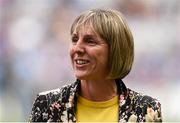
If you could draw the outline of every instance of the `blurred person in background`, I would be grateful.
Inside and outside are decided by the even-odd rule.
[[[161,111],[161,104],[155,99],[146,95],[138,93],[126,87],[122,79],[128,75],[131,70],[134,58],[134,45],[133,36],[126,21],[120,13],[114,10],[98,9],[94,9],[84,13],[77,17],[71,27],[72,45],[71,43],[70,54],[75,75],[77,79],[74,83],[57,89],[39,93],[33,105],[31,114],[29,120],[31,122],[87,122],[85,121],[92,122],[148,122],[153,121],[158,122],[162,122]]]

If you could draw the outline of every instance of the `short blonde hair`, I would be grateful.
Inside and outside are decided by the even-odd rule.
[[[75,31],[79,30],[81,26],[90,25],[100,37],[106,41],[109,47],[108,65],[109,69],[109,74],[108,78],[113,79],[123,79],[130,71],[131,70],[134,58],[134,41],[133,36],[129,27],[127,23],[120,12],[113,10],[98,9],[94,9],[84,13],[77,17],[71,27],[71,34]]]

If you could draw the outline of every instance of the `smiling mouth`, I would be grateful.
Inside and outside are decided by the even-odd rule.
[[[84,65],[89,63],[89,61],[88,60],[78,59],[74,61],[76,62],[75,63],[78,65]]]

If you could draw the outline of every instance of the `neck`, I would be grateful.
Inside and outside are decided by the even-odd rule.
[[[86,80],[81,80],[81,84],[80,95],[85,98],[89,100],[96,101],[106,101],[112,98],[117,95],[117,87],[115,81],[116,80],[100,80],[96,81]]]

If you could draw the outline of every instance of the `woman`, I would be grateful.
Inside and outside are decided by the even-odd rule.
[[[40,93],[37,97],[33,105],[30,121],[36,122],[39,121],[46,122],[50,121],[55,122],[80,122],[84,121],[93,122],[99,122],[103,121],[110,122],[138,122],[153,121],[160,122],[162,121],[161,114],[161,107],[159,102],[155,99],[151,97],[137,93],[126,87],[122,80],[130,71],[131,69],[134,57],[134,46],[133,37],[127,23],[119,12],[112,10],[95,9],[86,12],[77,17],[71,28],[72,44],[70,50],[70,54],[75,75],[77,79],[74,83],[55,90]]]

